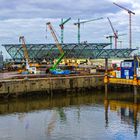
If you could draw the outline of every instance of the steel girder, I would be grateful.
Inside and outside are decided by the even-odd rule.
[[[136,49],[105,49],[106,46],[110,45],[110,43],[83,43],[79,44],[75,43],[70,43],[68,44],[61,44],[63,49],[66,54],[65,57],[68,58],[103,58],[107,57],[110,58],[115,57],[124,58],[129,57],[129,55]],[[28,44],[26,45],[28,52],[30,60],[31,59],[33,59],[37,61],[41,61],[44,59],[48,60],[52,60],[56,58],[60,55],[60,53],[57,48],[55,44]],[[13,60],[22,60],[24,59],[24,55],[23,50],[21,44],[5,44],[3,45],[7,51],[10,55]]]
[[[110,49],[105,49],[101,51],[100,52],[96,57],[96,58],[100,57],[101,58],[107,58],[105,57],[110,58],[126,58],[130,57],[130,54],[137,49],[112,49],[114,50]]]

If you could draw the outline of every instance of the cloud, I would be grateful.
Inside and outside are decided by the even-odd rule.
[[[140,1],[136,0],[130,1],[132,0],[104,0],[100,1],[92,0],[27,0],[0,0],[0,10],[1,8],[0,17],[0,44],[9,43],[18,43],[18,38],[20,35],[24,35],[27,43],[44,43],[55,42],[48,30],[46,34],[46,22],[51,21],[57,33],[60,37],[60,29],[59,25],[62,18],[67,19],[65,18],[71,17],[72,19],[65,25],[64,34],[64,42],[77,42],[77,26],[74,26],[73,23],[76,22],[79,17],[81,21],[84,20],[88,20],[100,17],[104,17],[104,19],[102,20],[86,23],[83,25],[81,25],[81,41],[96,42],[110,42],[104,36],[108,34],[112,34],[111,28],[106,18],[109,17],[115,29],[121,34],[124,33],[128,34],[118,39],[123,41],[123,47],[126,48],[128,47],[128,41],[129,31],[128,33],[129,26],[128,13],[117,6],[113,5],[113,2],[115,2],[130,9],[136,13],[135,15],[132,15],[132,27],[133,47],[140,46],[139,39],[139,35],[140,29],[139,25],[140,21]],[[47,33],[47,40],[45,37]]]

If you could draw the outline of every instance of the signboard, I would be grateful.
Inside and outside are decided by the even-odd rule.
[[[122,62],[122,67],[123,67],[127,68],[125,67],[129,68],[132,67],[132,62]]]

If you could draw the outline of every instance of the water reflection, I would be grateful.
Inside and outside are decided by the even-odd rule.
[[[127,102],[117,101],[113,100],[109,100],[105,99],[104,103],[105,111],[105,119],[106,125],[104,126],[109,127],[109,123],[108,112],[110,106],[110,110],[113,111],[117,112],[117,114],[120,118],[121,119],[121,123],[125,124],[126,125],[134,126],[134,135],[137,136],[138,130],[138,126],[140,118],[140,104],[138,104]]]
[[[70,94],[58,96],[50,97],[34,97],[26,99],[16,99],[9,101],[0,101],[0,139],[28,140],[33,139],[37,140],[38,139],[42,140],[49,139],[85,139],[113,139],[140,139],[140,135],[139,133],[140,129],[139,125],[140,121],[140,96],[137,97],[137,103],[134,103],[134,98],[132,93],[111,93],[107,94],[101,93],[81,93],[77,94]]]

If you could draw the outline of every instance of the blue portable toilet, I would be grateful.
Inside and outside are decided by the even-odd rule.
[[[121,62],[121,78],[128,79],[133,79],[134,71],[134,60],[125,60]],[[138,68],[138,61],[136,61],[136,68]]]

